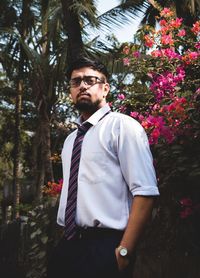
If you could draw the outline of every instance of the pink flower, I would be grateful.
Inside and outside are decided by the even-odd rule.
[[[162,56],[162,52],[159,50],[153,50],[151,53],[152,56],[155,57],[161,57]]]
[[[167,21],[163,19],[159,21],[160,26],[166,26],[167,22]]]
[[[123,58],[123,64],[129,66],[130,64],[130,59],[128,58]]]
[[[140,52],[139,51],[135,51],[132,53],[133,57],[138,58],[140,57]]]
[[[193,51],[188,53],[190,59],[195,60],[198,58],[199,54],[197,52]]]
[[[194,51],[188,51],[183,57],[182,55],[182,60],[187,64],[193,63],[191,62],[195,60],[200,56],[200,54],[198,52]]]
[[[180,200],[180,204],[183,206],[192,206],[193,204],[191,199],[189,198],[184,198]]]
[[[117,97],[118,99],[123,100],[125,99],[125,95],[123,94],[118,94]]]
[[[145,44],[146,46],[151,48],[154,44],[154,39],[148,35],[146,35],[144,36]]]
[[[119,111],[122,113],[125,113],[126,111],[126,106],[123,106],[123,105],[119,107]]]
[[[161,16],[166,17],[164,18],[170,17],[174,15],[173,11],[172,11],[168,8],[164,8],[160,13]]]
[[[174,49],[175,48],[166,48],[161,50],[164,57],[165,56],[166,56],[171,59],[181,59],[181,55],[175,52]]]
[[[144,116],[140,114],[139,113],[138,119],[141,123],[144,119]]]
[[[159,135],[160,137],[160,132],[159,128],[155,128],[152,132],[151,134],[151,138],[154,143],[157,143],[158,141]]]
[[[123,53],[127,55],[129,54],[130,48],[131,47],[125,46],[123,49]]]
[[[161,43],[164,45],[173,45],[174,43],[174,41],[171,34],[167,35],[163,35],[161,38]]]
[[[63,179],[59,179],[58,182],[58,183],[62,185],[63,183]]]
[[[137,112],[131,112],[130,115],[131,117],[136,118],[138,117],[139,113]]]
[[[179,28],[181,26],[183,19],[184,18],[177,18],[172,20],[171,19],[170,26],[172,26],[174,28]]]
[[[198,34],[200,31],[200,21],[196,21],[198,22],[194,23],[192,29],[191,29],[193,33]]]
[[[199,51],[200,47],[200,42],[197,42],[195,45],[195,49],[196,47]]]
[[[193,214],[193,212],[192,208],[186,207],[188,208],[186,208],[182,211],[180,212],[180,216],[183,220],[184,219]]]
[[[182,37],[186,35],[186,33],[185,29],[181,29],[181,31],[180,29],[177,35],[180,37]]]

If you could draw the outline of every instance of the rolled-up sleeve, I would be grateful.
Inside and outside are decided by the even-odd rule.
[[[135,120],[129,117],[125,117],[121,119],[120,124],[118,131],[119,132],[118,141],[118,155],[122,172],[125,180],[133,196],[138,195],[148,196],[152,196],[159,195],[159,191],[158,189],[155,169],[153,163],[153,159],[149,144],[147,135],[145,131],[141,125]]]

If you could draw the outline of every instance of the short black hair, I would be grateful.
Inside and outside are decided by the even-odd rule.
[[[93,60],[87,57],[80,57],[72,62],[69,66],[66,73],[68,80],[70,80],[73,70],[76,70],[85,67],[89,67],[93,69],[94,70],[98,71],[103,74],[104,74],[107,80],[109,79],[109,75],[108,71],[106,67],[103,63],[98,60]]]

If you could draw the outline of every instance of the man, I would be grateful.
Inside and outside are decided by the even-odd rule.
[[[76,182],[76,172],[74,164],[74,149],[79,131],[72,132],[65,141],[62,152],[63,175],[64,179],[57,219],[58,224],[65,227],[65,233],[61,241],[56,248],[48,266],[48,277],[90,278],[132,277],[134,258],[136,245],[147,222],[151,216],[154,201],[154,197],[159,195],[150,149],[145,131],[137,121],[126,115],[111,111],[106,99],[110,89],[108,81],[108,73],[104,65],[99,62],[90,60],[82,57],[72,64],[68,72],[71,98],[76,108],[81,112],[77,124],[82,125],[87,124],[89,128],[86,133],[82,134],[81,153],[79,158],[76,150],[75,161],[78,166]],[[71,188],[71,179],[75,187]],[[71,203],[74,197],[75,205]]]

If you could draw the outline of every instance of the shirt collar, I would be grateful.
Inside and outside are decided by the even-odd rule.
[[[88,122],[92,124],[92,125],[96,125],[101,118],[108,112],[111,110],[109,105],[107,103],[106,105],[99,109],[86,120],[85,122]],[[77,119],[76,123],[79,125],[84,124],[81,121],[81,116]]]

